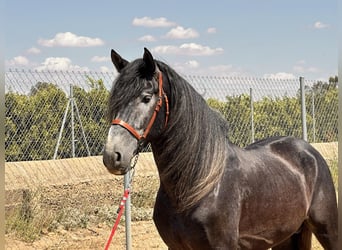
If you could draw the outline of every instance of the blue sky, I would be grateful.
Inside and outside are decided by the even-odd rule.
[[[68,0],[50,1],[35,0],[31,1],[7,0],[5,4],[5,64],[7,69],[24,68],[42,70],[83,70],[115,72],[110,59],[110,50],[113,48],[129,61],[142,56],[143,48],[147,47],[156,58],[167,63],[180,73],[190,75],[240,76],[259,77],[294,78],[303,76],[307,79],[321,79],[326,80],[331,76],[337,74],[338,55],[337,30],[337,1],[325,0],[247,0],[225,1],[160,1],[108,1],[72,1]]]

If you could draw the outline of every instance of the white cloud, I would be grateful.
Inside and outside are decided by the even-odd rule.
[[[211,27],[207,29],[207,33],[209,34],[213,34],[217,33],[217,29],[213,27]]]
[[[194,43],[186,43],[179,46],[179,47],[171,45],[158,46],[152,49],[152,52],[160,54],[172,54],[180,55],[201,56],[209,56],[223,53],[224,50],[221,48],[212,48],[198,44]]]
[[[207,46],[203,46],[199,44],[193,43],[185,43],[187,44],[182,44],[180,47],[180,49],[183,53],[183,51],[192,55],[204,55],[208,56],[222,53],[224,49],[220,48],[211,48]]]
[[[111,71],[108,67],[104,66],[101,66],[100,68],[100,72],[105,72],[105,73],[113,71],[113,68]]]
[[[40,54],[41,52],[41,50],[35,47],[33,47],[27,50],[28,55],[29,54]]]
[[[189,75],[190,74],[194,74],[195,71],[200,69],[200,64],[198,61],[194,60],[190,60],[185,62],[180,62],[174,63],[172,64],[172,68],[178,72],[181,73]]]
[[[207,67],[205,67],[201,66],[200,62],[199,62],[195,60],[191,60],[184,63],[180,63],[180,62],[172,64],[172,68],[176,70],[178,73],[186,75],[207,76],[218,76],[223,77],[227,76],[231,77],[235,77],[250,76],[250,74],[246,71],[241,68],[242,67],[238,67],[231,65],[214,65]]]
[[[191,60],[187,62],[186,61],[185,65],[190,68],[195,69],[193,68],[198,68],[200,64],[199,63],[199,62],[195,60]]]
[[[179,47],[171,45],[160,45],[162,46],[158,46],[152,49],[151,48],[151,52],[162,54],[180,54],[180,50]]]
[[[319,21],[318,21],[314,23],[313,27],[316,29],[324,29],[329,27],[329,25],[327,24],[325,24]]]
[[[50,39],[39,39],[38,42],[40,45],[48,47],[85,47],[100,46],[104,44],[104,42],[99,38],[94,38],[82,36],[79,36],[70,32],[66,32],[64,33],[57,33],[54,38]]]
[[[166,18],[162,17],[158,18],[154,18],[148,17],[144,16],[146,17],[138,18],[134,18],[132,22],[132,25],[136,26],[140,26],[153,28],[160,27],[168,27],[175,26],[176,24],[176,23],[168,21]]]
[[[232,72],[233,66],[231,65],[213,65],[215,66],[210,66],[209,68],[212,73],[218,73],[220,72],[221,74],[225,72]]]
[[[281,72],[277,72],[279,73],[268,73],[263,75],[264,78],[281,79],[296,79],[297,77],[291,73]]]
[[[320,70],[318,68],[314,67],[307,67],[299,65],[295,65],[293,68],[294,71],[298,73],[316,73]]]
[[[41,71],[49,70],[50,71],[86,71],[90,70],[86,67],[82,67],[77,65],[73,65],[70,59],[65,57],[48,57],[50,58],[46,58],[44,62],[40,64],[42,65],[37,67],[34,69]]]
[[[209,67],[209,71],[208,69],[210,75],[221,76],[228,76],[232,77],[233,76],[237,77],[246,76],[249,74],[242,69],[242,68],[234,66],[230,64],[226,65],[216,65]]]
[[[105,62],[110,61],[110,57],[108,56],[101,56],[103,57],[97,56],[95,56],[91,58],[91,61],[94,62]]]
[[[153,42],[157,41],[157,39],[151,35],[146,35],[141,37],[137,40],[144,42]]]
[[[26,57],[22,56],[17,56],[12,59],[8,61],[6,61],[6,65],[10,67],[17,66],[25,66],[29,65],[29,61]]]
[[[181,26],[177,26],[169,31],[165,36],[165,38],[174,39],[184,39],[195,38],[199,36],[198,32],[195,30],[190,28],[186,29],[185,28]]]
[[[294,72],[302,74],[309,73],[316,73],[320,71],[318,68],[312,66],[308,66],[305,60],[301,60],[297,62],[293,67]]]

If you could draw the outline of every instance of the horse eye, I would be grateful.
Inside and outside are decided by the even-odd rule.
[[[146,97],[145,95],[142,99],[142,102],[147,104],[148,103],[151,101],[152,97],[153,96],[148,95]]]

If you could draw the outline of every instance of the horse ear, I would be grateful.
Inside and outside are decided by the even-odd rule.
[[[146,48],[144,48],[144,51],[143,60],[145,64],[145,69],[147,74],[151,75],[155,73],[156,67],[153,57],[149,50]]]
[[[121,57],[119,54],[112,49],[111,52],[111,59],[115,67],[120,74],[122,70],[129,62]]]

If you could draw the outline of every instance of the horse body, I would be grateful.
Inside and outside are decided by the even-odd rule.
[[[228,126],[222,117],[215,111],[210,109],[203,98],[183,79],[161,62],[155,61],[146,49],[143,60],[129,63],[114,52],[111,59],[127,83],[128,71],[144,79],[149,79],[148,83],[144,82],[142,89],[157,85],[155,79],[155,70],[164,78],[163,90],[170,106],[162,105],[148,136],[141,141],[138,134],[139,144],[150,141],[160,178],[160,186],[156,200],[153,217],[159,234],[170,249],[301,249],[310,249],[312,231],[325,249],[337,249],[337,208],[335,191],[327,164],[319,153],[307,142],[291,137],[273,137],[254,143],[243,149],[231,143],[228,138]],[[129,170],[126,159],[132,157],[135,153],[133,132],[120,126],[112,126],[104,149],[104,163],[111,173],[123,174]],[[121,111],[110,112],[115,119],[118,115],[135,125],[141,135],[144,131],[140,128],[150,123],[148,118],[153,111],[152,104],[139,104],[139,110],[150,110],[143,117],[143,123],[134,121],[138,115],[131,109],[126,112]],[[124,82],[120,75],[112,90],[110,102],[119,102],[120,95],[115,94],[119,85]],[[126,108],[144,98],[134,95],[134,101],[120,105]],[[153,93],[151,100],[156,100],[157,91],[146,91]],[[118,110],[119,104],[115,103],[111,107]],[[159,99],[163,98],[159,90]],[[122,125],[115,121],[114,125]]]
[[[320,158],[316,150],[303,141],[290,137],[276,137],[251,145],[245,149],[241,149],[233,145],[226,146],[228,154],[226,168],[221,180],[211,192],[194,208],[183,213],[177,213],[175,209],[169,209],[174,205],[168,193],[173,191],[166,191],[162,183],[158,194],[154,212],[154,220],[160,234],[171,249],[236,249],[237,244],[242,249],[267,249],[284,241],[296,232],[300,233],[301,227],[317,224],[308,217],[317,177],[320,171],[326,171],[324,166],[321,170],[317,162],[316,157]],[[291,147],[297,152],[297,156],[291,152],[287,155],[279,155],[279,149],[285,147]],[[325,206],[324,201],[319,206]],[[330,207],[327,211],[334,211]],[[334,192],[330,188],[329,192]]]

